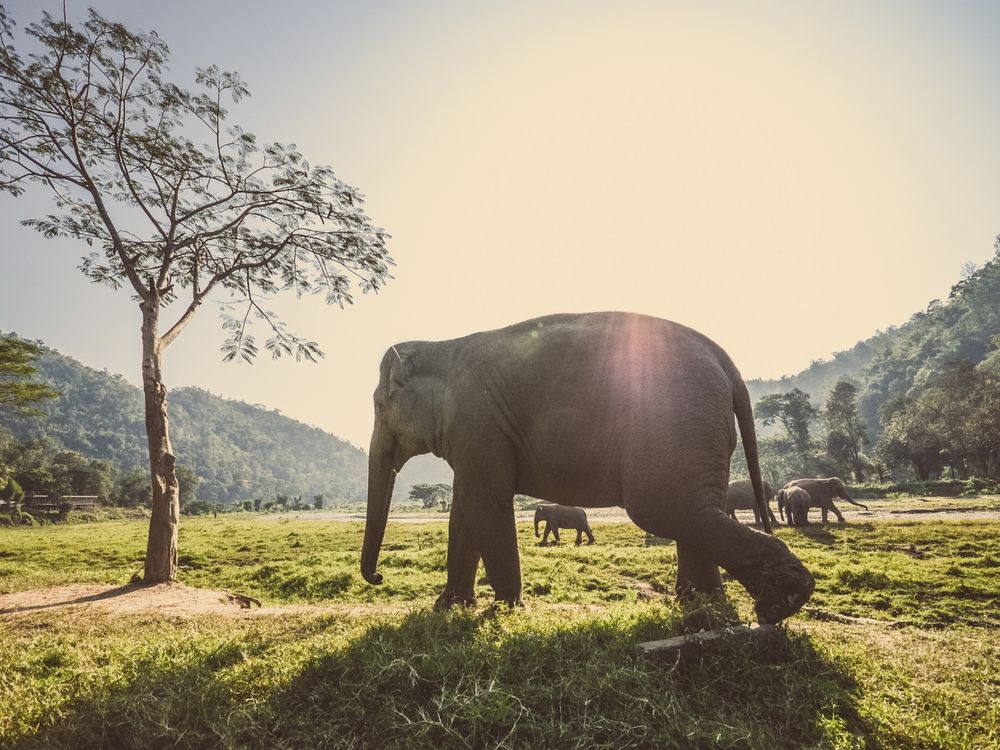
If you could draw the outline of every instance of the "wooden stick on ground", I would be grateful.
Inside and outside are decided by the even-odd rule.
[[[699,645],[703,646],[726,639],[759,643],[771,638],[779,632],[774,625],[763,625],[753,628],[741,625],[715,630],[707,631],[660,640],[638,643],[635,650],[637,656],[644,657],[658,657],[679,651],[687,647]]]

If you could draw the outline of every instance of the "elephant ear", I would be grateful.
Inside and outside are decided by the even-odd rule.
[[[396,360],[393,364],[390,371],[389,386],[388,396],[392,397],[395,393],[404,388],[407,382],[412,375],[412,361],[409,355],[399,352],[395,347],[391,347],[396,356]]]

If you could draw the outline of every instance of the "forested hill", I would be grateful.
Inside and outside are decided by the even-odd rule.
[[[830,360],[815,362],[800,373],[775,380],[750,380],[748,386],[754,403],[766,394],[787,392],[796,387],[809,394],[814,404],[821,405],[838,380],[849,379],[860,386],[860,409],[871,436],[879,433],[879,411],[886,401],[924,383],[950,361],[963,359],[989,367],[1000,365],[1000,237],[993,259],[955,285],[945,301],[935,300],[904,324],[878,333],[847,351],[838,353]]]
[[[222,398],[196,388],[180,388],[169,392],[171,432],[178,463],[191,468],[200,480],[196,493],[200,499],[223,501],[289,495],[309,498],[322,493],[328,505],[340,500],[363,500],[368,465],[364,452],[326,432],[264,408]],[[65,449],[76,451],[87,457],[108,460],[122,471],[149,467],[141,391],[120,376],[95,370],[45,347],[37,362],[38,380],[47,382],[62,395],[41,407],[45,417],[22,417],[0,412],[0,424],[20,439],[48,437]]]

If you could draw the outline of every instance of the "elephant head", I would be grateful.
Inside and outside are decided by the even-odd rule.
[[[838,497],[854,505],[862,508],[868,510],[867,506],[854,500],[849,494],[845,484],[840,478],[835,477],[827,479],[831,492],[830,497]]]
[[[535,536],[538,537],[539,535],[539,525],[544,519],[544,512],[542,506],[537,506],[535,510],[534,519],[534,528]]]
[[[849,493],[845,484],[839,477],[833,477],[826,480],[830,490],[830,496],[842,498],[845,500],[851,500]]]
[[[431,451],[429,445],[435,419],[428,405],[433,404],[434,377],[415,374],[415,360],[419,360],[419,345],[403,344],[388,349],[381,363],[379,383],[373,395],[375,416],[373,432],[369,452],[369,470],[366,524],[361,561],[361,571],[365,581],[378,585],[383,579],[376,566],[385,529],[396,475],[410,457]]]

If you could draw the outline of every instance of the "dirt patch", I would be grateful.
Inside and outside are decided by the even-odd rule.
[[[189,587],[180,583],[149,585],[114,586],[95,584],[73,584],[0,595],[0,620],[48,612],[56,613],[75,612],[101,613],[116,616],[151,614],[167,617],[182,618],[206,615],[218,615],[240,618],[276,616],[334,614],[349,617],[372,617],[407,613],[430,608],[426,604],[336,603],[242,607],[239,602],[231,597],[231,592]],[[598,611],[604,608],[600,605],[556,603],[546,604],[532,603],[534,608],[581,611]],[[485,611],[486,600],[480,600],[477,610]]]
[[[409,609],[405,606],[352,604],[267,606],[246,608],[230,597],[230,592],[189,587],[179,583],[148,585],[113,586],[94,584],[74,584],[0,595],[0,619],[27,615],[37,612],[77,610],[117,615],[152,614],[181,618],[202,615],[219,615],[242,617],[332,612],[348,615],[371,615],[377,613],[405,612]]]

